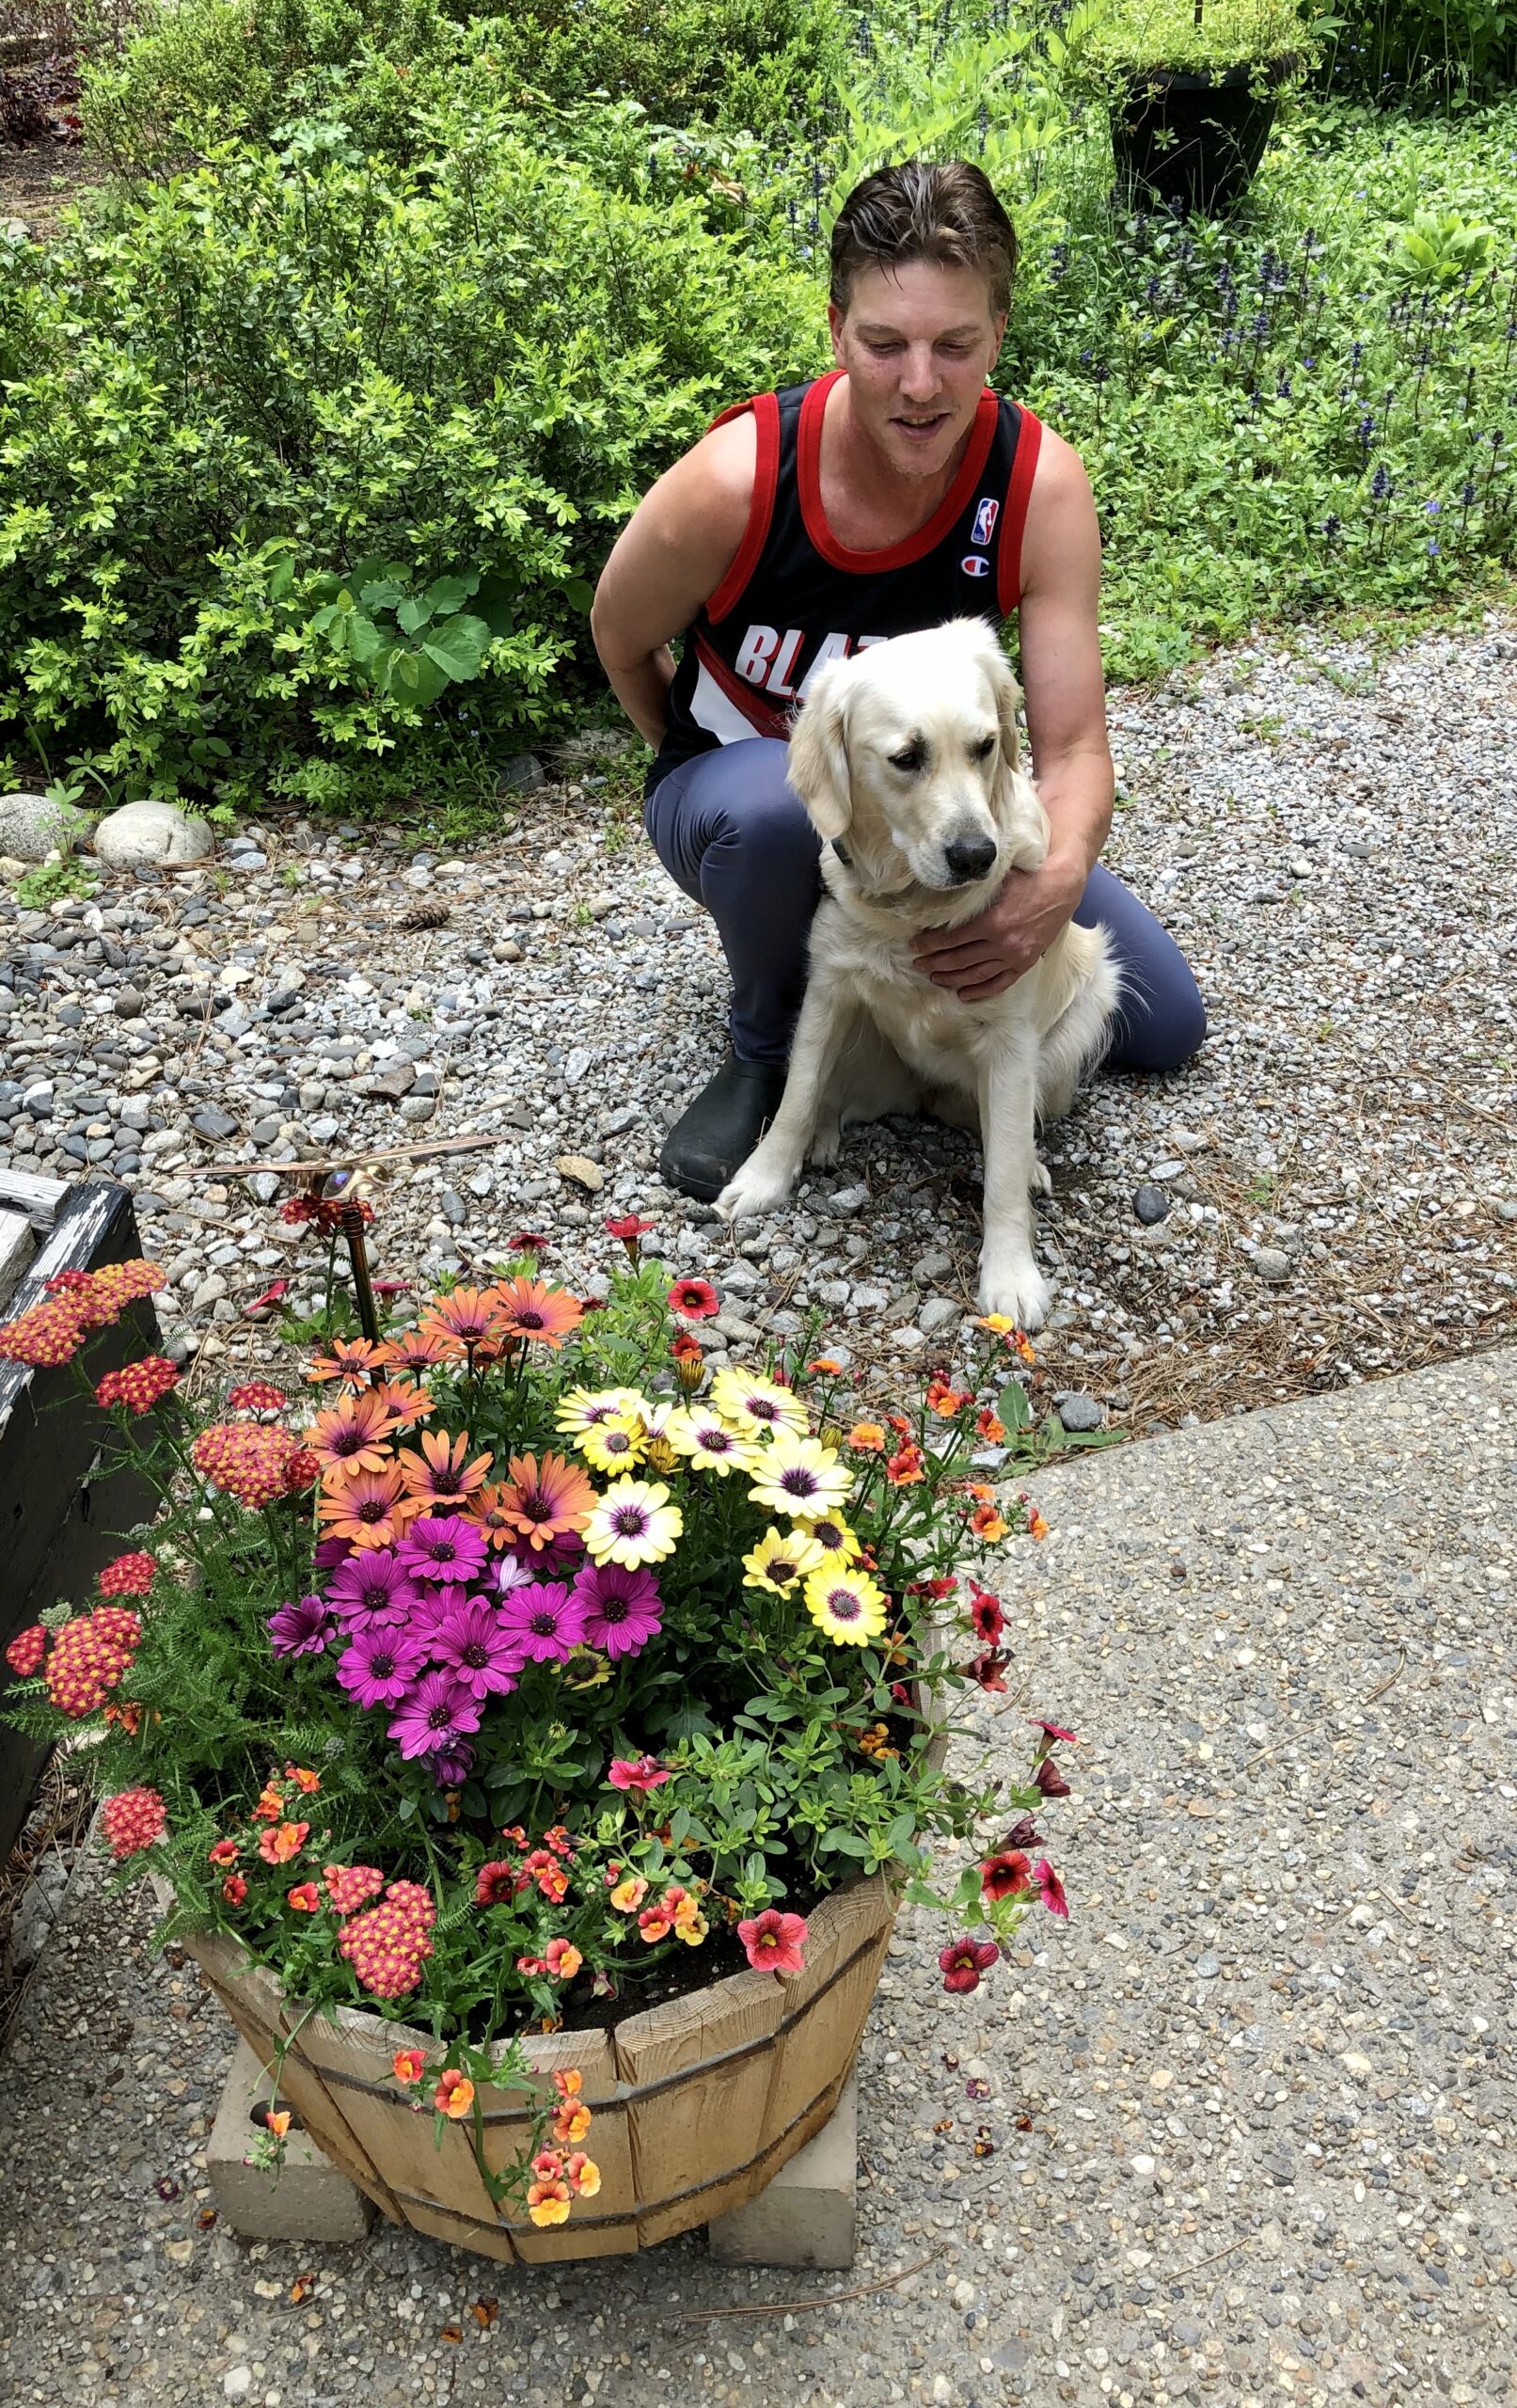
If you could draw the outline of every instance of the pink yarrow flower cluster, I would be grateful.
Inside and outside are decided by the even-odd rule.
[[[338,1934],[338,1952],[350,1964],[359,1984],[374,1997],[390,1999],[405,1996],[419,1985],[424,1962],[435,1953],[430,1934],[435,1916],[435,1905],[422,1885],[398,1880],[389,1884],[383,1899],[342,1923]]]

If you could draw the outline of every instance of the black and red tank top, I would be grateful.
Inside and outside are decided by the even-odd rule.
[[[955,483],[928,522],[908,538],[887,547],[858,551],[840,544],[827,522],[820,494],[822,417],[839,372],[756,397],[720,414],[714,426],[752,410],[757,433],[756,473],[748,524],[733,565],[689,626],[668,698],[667,732],[646,783],[648,793],[680,762],[722,744],[756,736],[786,738],[792,715],[817,667],[894,636],[924,630],[956,616],[980,615],[997,626],[1018,608],[1022,531],[1042,433],[1034,413],[986,388]]]

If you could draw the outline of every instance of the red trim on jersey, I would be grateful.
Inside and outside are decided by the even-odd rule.
[[[701,635],[693,638],[698,661],[759,735],[783,737],[789,735],[787,715],[735,673]]]
[[[800,407],[798,439],[798,482],[803,522],[813,546],[831,565],[848,572],[868,574],[909,565],[931,551],[949,533],[978,483],[996,432],[1000,403],[988,388],[982,391],[969,447],[953,486],[930,520],[909,537],[889,547],[860,550],[845,547],[831,532],[822,503],[819,473],[822,429],[828,395],[845,371],[836,370],[813,384]]]
[[[1006,492],[998,562],[997,599],[1002,617],[1007,617],[1017,609],[1020,596],[1020,558],[1026,514],[1041,442],[1041,421],[1024,405],[1019,404],[1019,420],[1016,447]]]
[[[755,476],[747,525],[738,551],[722,580],[704,604],[708,621],[715,626],[735,606],[757,566],[768,537],[778,480],[780,451],[780,414],[778,394],[770,391],[731,407],[711,423],[719,426],[751,409],[754,417],[757,438]]]

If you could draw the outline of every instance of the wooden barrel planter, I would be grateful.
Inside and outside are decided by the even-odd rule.
[[[183,1938],[238,2029],[266,2065],[282,2035],[294,2034],[279,2077],[279,2092],[318,2146],[391,2222],[504,2261],[545,2262],[624,2253],[654,2245],[749,2202],[828,2120],[852,2067],[893,1925],[897,1892],[879,1875],[848,1884],[810,1910],[805,1970],[793,1977],[744,1972],[602,2030],[540,2036],[527,2042],[537,2073],[578,2067],[593,2121],[586,2147],[602,2172],[599,2194],[576,2204],[566,2224],[541,2230],[511,2210],[497,2210],[479,2174],[470,2122],[446,2125],[438,2142],[431,2112],[417,2113],[392,2075],[392,2056],[401,2047],[435,2048],[430,2035],[354,2009],[338,2009],[335,2021],[283,2001],[277,1980],[219,1933]],[[519,2090],[482,2089],[485,2161],[494,2173],[520,2156],[529,2131],[529,2102]]]

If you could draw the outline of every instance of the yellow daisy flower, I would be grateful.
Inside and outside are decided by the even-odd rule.
[[[835,1568],[841,1569],[859,1559],[862,1551],[862,1545],[851,1527],[836,1513],[827,1513],[812,1517],[807,1524],[808,1532],[827,1558],[837,1558]]]
[[[835,1452],[814,1438],[798,1436],[787,1429],[779,1432],[769,1445],[749,1447],[745,1465],[751,1479],[751,1499],[765,1510],[808,1523],[834,1513],[848,1496],[853,1477]]]
[[[746,1576],[743,1586],[762,1589],[782,1596],[788,1594],[802,1577],[823,1566],[823,1552],[803,1529],[796,1529],[787,1538],[771,1525],[758,1545],[743,1559]]]
[[[726,1368],[715,1374],[709,1399],[719,1413],[746,1437],[756,1440],[784,1429],[800,1436],[808,1431],[808,1418],[804,1402],[792,1391],[761,1375]]]
[[[804,1598],[807,1610],[821,1631],[836,1643],[866,1644],[882,1635],[888,1609],[887,1597],[869,1575],[856,1570],[840,1573],[814,1572],[805,1582]]]
[[[682,1511],[671,1504],[668,1486],[624,1479],[612,1482],[593,1513],[582,1535],[587,1551],[596,1564],[613,1561],[631,1568],[671,1556],[684,1529]]]
[[[703,1404],[680,1409],[671,1416],[665,1432],[669,1444],[688,1458],[694,1469],[714,1470],[723,1476],[746,1465],[748,1443],[710,1406]]]
[[[639,1465],[646,1450],[646,1441],[640,1417],[624,1411],[609,1417],[578,1433],[577,1449],[593,1468],[603,1473],[626,1472]]]
[[[624,1386],[601,1391],[591,1391],[581,1386],[575,1386],[566,1391],[558,1403],[555,1416],[556,1426],[561,1433],[573,1436],[613,1417],[630,1414],[640,1418],[645,1409],[652,1409],[640,1392]]]

